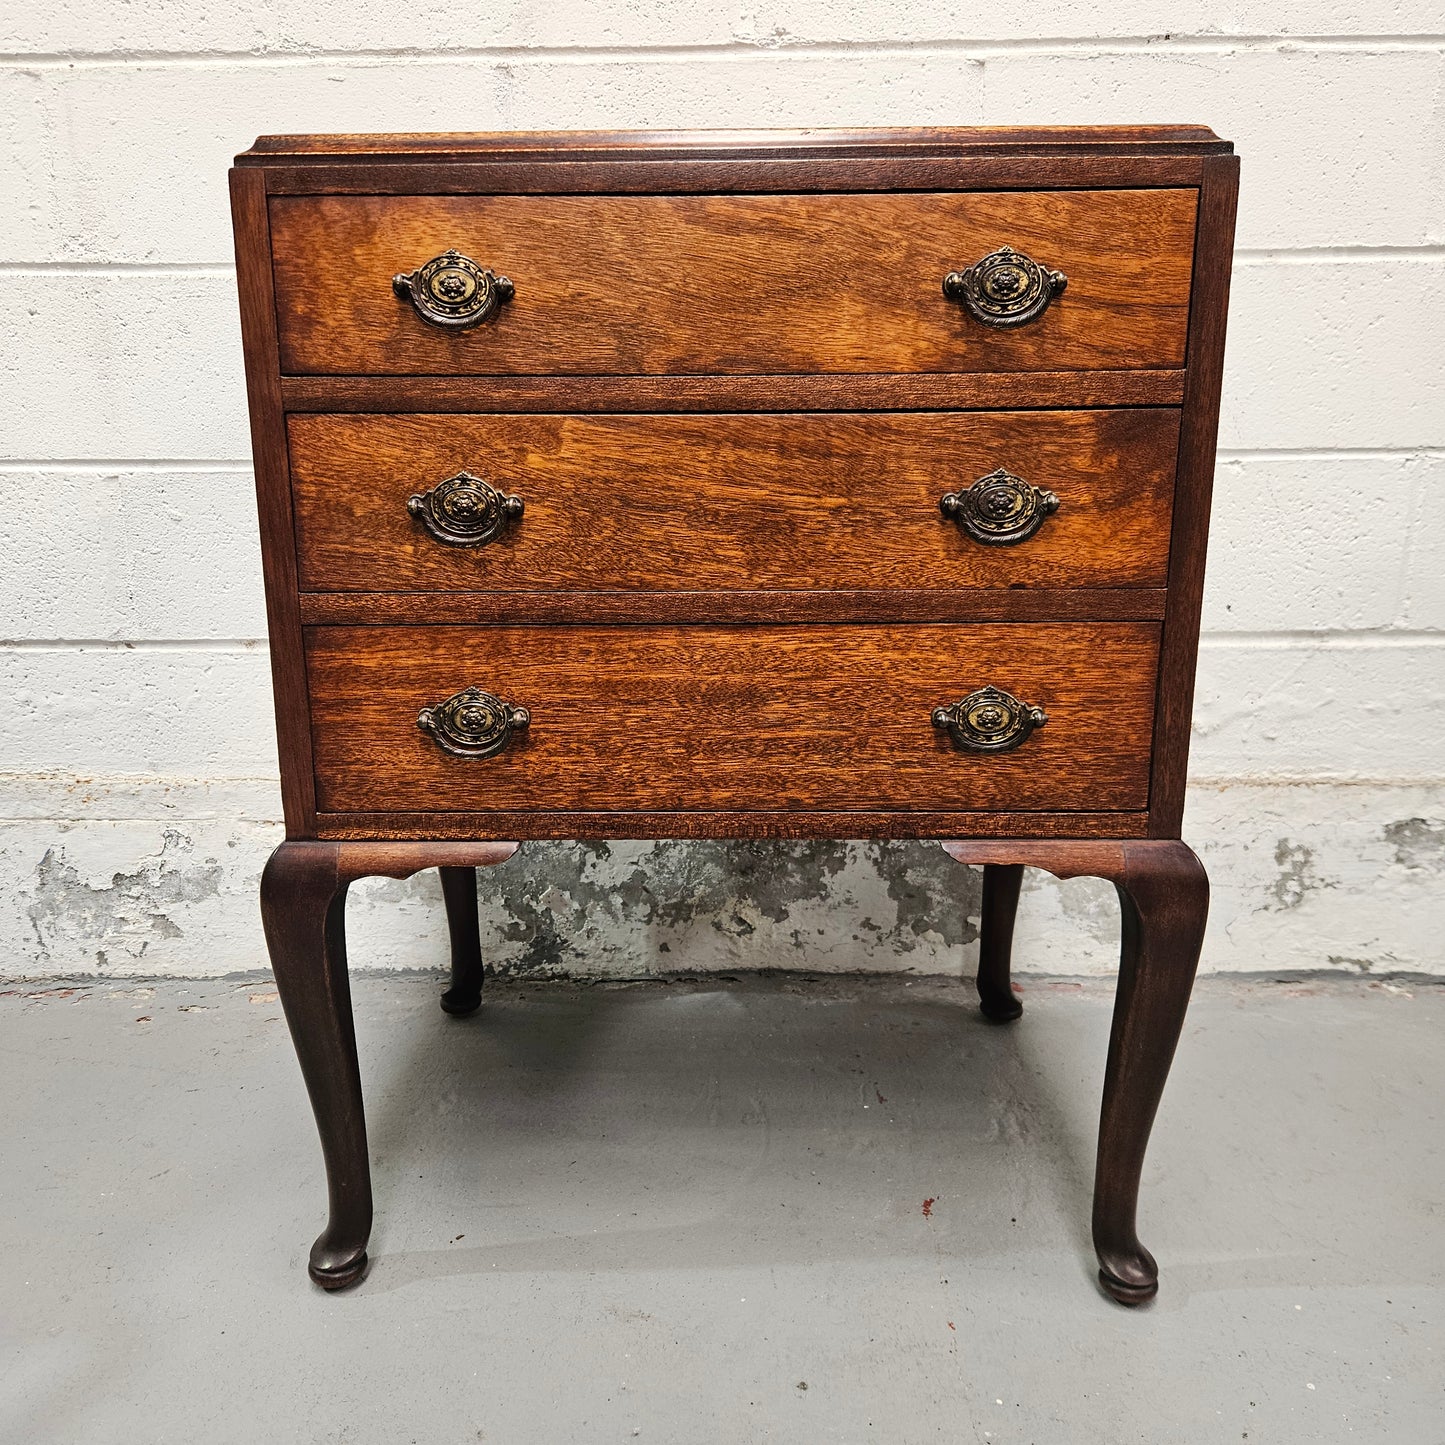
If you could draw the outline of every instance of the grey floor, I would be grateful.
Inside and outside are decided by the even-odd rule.
[[[9,991],[0,997],[0,1200],[8,1236],[0,1258],[0,1437],[9,1442],[427,1442],[958,1442],[1187,1442],[1445,1442],[1444,988],[1414,985],[1202,983],[1163,1109],[1146,1178],[1140,1230],[1164,1269],[1160,1300],[1130,1313],[1096,1293],[1087,1232],[1094,1118],[1108,1025],[1107,987],[1035,983],[1020,1025],[995,1029],[978,1019],[968,986],[922,981],[757,979],[676,985],[502,986],[470,1021],[441,1015],[435,979],[397,976],[355,986],[379,1211],[370,1277],[348,1295],[324,1297],[302,1273],[324,1200],[310,1118],[274,991],[264,982]]]

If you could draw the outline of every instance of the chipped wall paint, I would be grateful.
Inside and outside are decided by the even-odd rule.
[[[305,12],[264,0],[185,7],[158,0],[44,6],[25,0],[0,14],[0,187],[0,261],[18,283],[0,289],[6,347],[0,433],[0,819],[0,975],[217,974],[263,966],[255,883],[278,830],[272,714],[224,177],[231,155],[263,131],[1204,121],[1239,144],[1243,176],[1196,716],[1187,835],[1200,844],[1215,883],[1206,970],[1444,971],[1441,869],[1445,773],[1445,88],[1438,0],[1395,0],[1387,7],[1175,0],[1088,5],[1039,0],[1022,35],[1013,14],[913,0],[640,5],[627,1],[431,5],[427,53],[410,11],[375,0]],[[967,970],[976,951],[978,879],[924,845],[615,844],[530,846],[485,879],[485,936],[498,968],[614,976],[706,968]],[[1017,936],[1020,967],[1064,975],[1110,970],[1119,926],[1109,886],[1030,874]],[[439,895],[433,875],[353,889],[353,960],[363,968],[438,967],[446,953]]]
[[[482,937],[491,967],[512,975],[620,978],[703,971],[858,970],[960,975],[976,964],[980,875],[925,843],[660,842],[528,843],[507,863],[481,873]],[[1213,903],[1202,967],[1205,972],[1286,973],[1334,968],[1372,975],[1445,972],[1445,788],[1200,785],[1191,792],[1186,828],[1212,872]],[[0,889],[19,906],[0,922],[0,953],[14,976],[207,976],[266,967],[255,890],[266,855],[281,834],[274,823],[226,817],[224,799],[203,818],[13,820],[0,826]],[[1015,956],[1020,973],[1098,976],[1115,967],[1119,925],[1113,887],[1093,878],[1060,882],[1030,869],[1020,907]],[[428,871],[409,880],[363,880],[347,902],[352,966],[366,969],[443,968],[448,948],[437,875]],[[103,811],[109,792],[91,787]]]

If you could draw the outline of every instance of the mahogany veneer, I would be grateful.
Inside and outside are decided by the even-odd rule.
[[[274,969],[322,1137],[331,1215],[310,1256],[311,1278],[333,1290],[363,1275],[372,1199],[345,958],[344,899],[354,878],[440,868],[454,958],[444,1009],[466,1015],[482,1000],[475,870],[510,858],[517,839],[569,837],[927,837],[985,871],[977,990],[987,1019],[1018,1018],[1009,957],[1023,865],[1111,879],[1122,902],[1121,972],[1103,1094],[1093,1227],[1103,1289],[1126,1304],[1152,1297],[1158,1269],[1134,1229],[1143,1154],[1187,1005],[1207,912],[1208,880],[1180,836],[1237,181],[1233,148],[1202,127],[910,131],[267,137],[238,158],[231,179],[287,832],[262,878],[262,908]]]

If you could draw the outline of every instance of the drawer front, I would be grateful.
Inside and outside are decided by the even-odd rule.
[[[1159,628],[1152,623],[905,626],[319,627],[305,633],[318,807],[323,812],[550,810],[903,810],[1110,811],[1146,808]],[[1002,689],[1048,717],[1011,751],[969,752],[932,714],[987,686]],[[530,714],[530,724],[481,730],[441,705],[472,686]],[[496,744],[491,756],[456,756],[448,747]],[[432,732],[418,725],[425,708]]]
[[[507,590],[914,589],[961,587],[1159,587],[1166,579],[1178,412],[1161,408],[1117,411],[899,414],[537,416],[291,416],[289,430],[300,583],[308,591]],[[520,496],[522,515],[509,518],[497,499]],[[939,502],[951,493],[953,517],[945,516]]]
[[[468,197],[345,196],[272,198],[270,214],[282,370],[294,374],[698,374],[861,373],[1173,368],[1183,366],[1197,196],[1193,189],[1155,190],[812,195]],[[942,282],[1007,246],[1067,277],[1067,285],[1034,320],[1001,328],[973,318],[966,299],[945,296]],[[452,249],[511,282],[511,299],[490,296],[485,282],[453,277],[463,309],[496,302],[487,320],[469,329],[431,323],[392,284]],[[991,283],[990,308],[1009,310],[1009,297]]]

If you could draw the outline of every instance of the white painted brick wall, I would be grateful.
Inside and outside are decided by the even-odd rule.
[[[225,183],[230,156],[263,131],[1203,121],[1238,143],[1243,186],[1188,818],[1216,882],[1206,969],[1445,971],[1445,41],[1442,0],[1385,3],[1042,0],[1024,13],[926,0],[811,0],[387,5],[373,0],[313,4],[84,0],[64,8],[19,0],[0,19],[0,698],[0,974],[209,973],[263,966],[253,887],[280,815]],[[636,973],[664,967],[967,968],[971,928],[943,918],[949,874],[907,851],[942,920],[929,929],[877,847],[776,857],[787,899],[727,875],[740,859],[723,849],[633,845],[594,851],[547,847],[506,866],[486,928],[502,965]],[[1019,928],[1022,965],[1063,973],[1107,970],[1118,924],[1107,888],[1035,878]],[[355,963],[434,966],[445,953],[434,880],[358,887]],[[704,899],[686,916],[608,900],[620,882],[650,873]]]

